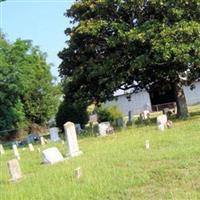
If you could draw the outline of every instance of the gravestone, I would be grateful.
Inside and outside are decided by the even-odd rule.
[[[13,159],[9,161],[7,162],[9,163],[7,163],[10,176],[11,176],[11,181],[16,181],[22,178],[21,170],[20,167],[19,163],[17,159]]]
[[[78,180],[81,176],[81,168],[79,167],[75,169],[75,176]]]
[[[80,134],[82,130],[80,124],[75,124],[76,131],[79,135]]]
[[[28,144],[29,150],[29,151],[33,152],[31,151],[34,151],[34,148],[32,144]]]
[[[159,130],[164,131],[167,121],[167,116],[165,115],[161,115],[157,117],[157,125]]]
[[[99,135],[102,136],[106,136],[107,135],[107,131],[110,127],[110,122],[101,122],[101,124],[100,122],[98,126],[99,128]]]
[[[19,160],[20,160],[20,157],[16,144],[13,144],[12,146],[15,157]]]
[[[5,152],[4,148],[2,144],[0,144],[0,155],[6,154],[5,153]]]
[[[143,112],[144,120],[149,119],[150,114],[149,110],[144,110]]]
[[[89,123],[96,123],[98,120],[98,118],[97,114],[93,114],[89,116]]]
[[[60,138],[58,134],[58,128],[56,127],[51,128],[49,130],[50,134],[50,138],[52,141],[56,141],[55,142],[60,140]]]
[[[150,147],[149,140],[146,140],[145,143],[145,147],[146,149],[150,149]]]
[[[45,141],[43,135],[42,137],[41,135],[40,140],[41,145],[45,145]]]
[[[52,164],[63,161],[64,159],[62,155],[56,147],[51,147],[53,148],[49,148],[45,150],[42,152],[43,158],[43,162],[46,164]]]
[[[77,143],[77,138],[76,131],[74,123],[70,122],[68,122],[64,124],[64,128],[66,137],[68,143],[69,153],[67,155],[71,157],[77,156],[83,153],[79,150],[78,141]]]

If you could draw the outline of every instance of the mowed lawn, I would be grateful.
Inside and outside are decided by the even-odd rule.
[[[158,131],[155,125],[142,127],[135,127],[117,132],[116,134],[101,138],[93,137],[79,139],[79,143],[80,149],[84,152],[81,156],[53,165],[47,165],[41,164],[41,154],[36,150],[33,153],[26,150],[19,149],[21,157],[20,163],[23,175],[23,179],[16,183],[10,183],[7,165],[7,161],[13,158],[13,154],[11,150],[6,150],[6,154],[0,157],[0,199],[3,200],[95,200],[111,200],[160,199],[200,199],[200,115],[194,115],[189,120],[183,121],[176,121],[173,128],[162,132]],[[64,155],[67,151],[67,146],[60,143],[53,143],[41,148],[41,150],[52,146],[57,146]],[[74,177],[74,168],[81,167],[82,172],[82,176],[79,180]],[[150,140],[150,150],[144,149],[145,140]],[[38,146],[33,146],[37,149]]]

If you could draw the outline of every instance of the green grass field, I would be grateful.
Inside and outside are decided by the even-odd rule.
[[[140,127],[135,127],[118,132],[114,135],[102,138],[91,137],[79,139],[79,145],[84,155],[53,165],[45,165],[41,164],[41,154],[35,150],[34,152],[19,150],[21,157],[20,163],[23,174],[23,179],[16,183],[10,183],[7,165],[7,161],[13,158],[13,154],[11,150],[6,150],[6,154],[0,157],[0,199],[3,200],[105,200],[166,199],[200,199],[200,115],[197,115],[199,110],[193,107],[192,117],[188,120],[184,121],[176,121],[173,128],[165,131],[163,133],[157,130],[155,125]],[[57,143],[40,148],[44,149],[50,146],[57,146],[64,155],[67,151],[67,146]],[[82,172],[82,176],[79,180],[74,177],[74,168],[81,167]],[[145,140],[150,140],[150,150],[144,149]]]

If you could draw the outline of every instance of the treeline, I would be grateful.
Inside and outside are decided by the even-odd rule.
[[[31,41],[18,39],[12,43],[7,40],[2,32],[0,32],[0,131],[0,135],[5,134],[4,130],[15,129],[27,127],[34,123],[41,125],[45,124],[51,117],[55,115],[59,102],[59,98],[60,94],[58,86],[54,84],[54,78],[50,71],[50,65],[46,61],[46,54],[40,51],[38,47],[32,45]]]

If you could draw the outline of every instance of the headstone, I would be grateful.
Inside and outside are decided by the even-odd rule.
[[[96,123],[98,121],[98,117],[97,114],[92,114],[94,115],[90,115],[89,118],[89,122],[92,123]]]
[[[58,128],[56,127],[51,128],[49,129],[50,135],[50,139],[53,141],[59,141],[60,139],[58,133]]]
[[[13,159],[7,162],[8,166],[9,173],[11,177],[11,181],[16,181],[22,178],[21,170],[20,167],[19,163],[17,159]]]
[[[0,155],[6,154],[5,153],[5,152],[4,148],[2,144],[0,144]]]
[[[149,140],[146,140],[145,143],[145,147],[146,149],[150,149],[150,147]]]
[[[150,110],[144,110],[143,112],[144,120],[149,119],[150,112],[148,111]]]
[[[42,152],[43,158],[43,162],[46,164],[53,164],[64,160],[63,156],[62,155],[56,147],[51,147],[53,148],[49,148],[45,150]]]
[[[76,131],[74,123],[70,122],[68,122],[64,124],[65,134],[67,139],[69,151],[68,155],[71,157],[77,156],[81,154],[82,153],[79,149],[78,142],[77,143],[77,138]]]
[[[81,176],[81,168],[79,167],[75,169],[75,176],[78,180]]]
[[[41,135],[40,140],[41,145],[45,145],[45,141],[43,135],[42,137]]]
[[[130,110],[128,113],[128,122],[131,123],[132,121],[132,115]]]
[[[122,117],[118,118],[116,120],[116,125],[119,127],[123,127],[124,124],[123,119]]]
[[[76,131],[78,134],[81,133],[82,130],[80,124],[75,124]]]
[[[106,136],[107,134],[107,130],[108,130],[110,126],[110,122],[103,122],[99,123],[98,127],[99,125],[99,135],[102,136]]]
[[[34,151],[34,148],[32,144],[28,144],[29,149],[31,152]]]
[[[40,148],[37,148],[38,152],[40,153],[41,152]]]
[[[167,121],[167,116],[165,115],[161,115],[157,117],[157,125],[159,130],[163,131],[165,128]]]
[[[20,160],[20,157],[16,144],[13,144],[12,146],[15,157],[19,160]]]

